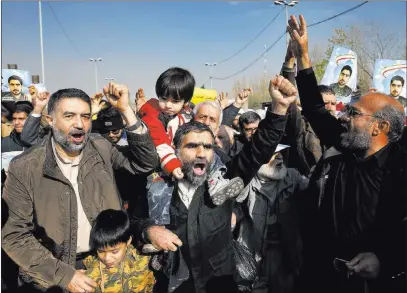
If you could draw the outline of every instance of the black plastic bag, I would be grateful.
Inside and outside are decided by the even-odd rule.
[[[233,240],[233,246],[236,265],[237,271],[236,275],[235,280],[238,285],[240,291],[250,291],[253,285],[256,281],[258,277],[257,267],[255,259],[252,253],[247,247],[235,240]]]

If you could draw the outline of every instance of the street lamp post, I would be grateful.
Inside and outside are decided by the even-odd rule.
[[[98,91],[97,72],[97,62],[101,62],[102,60],[102,58],[89,58],[89,61],[94,62],[95,66],[95,93],[99,92]]]
[[[209,66],[210,68],[210,85],[211,89],[213,88],[212,84],[213,72],[213,67],[214,67],[218,64],[216,63],[205,63],[205,66]]]
[[[274,4],[277,5],[284,5],[285,7],[286,23],[286,27],[288,24],[288,7],[292,7],[296,5],[299,1],[294,0],[289,2],[288,2],[284,0],[280,0],[278,1],[274,1]],[[286,46],[288,49],[289,39],[289,35],[287,31],[286,33]]]
[[[45,83],[45,76],[44,59],[43,43],[43,39],[42,22],[42,10],[41,1],[38,2],[39,6],[39,17],[40,35],[40,43],[41,57],[42,75],[42,83],[46,84]]]

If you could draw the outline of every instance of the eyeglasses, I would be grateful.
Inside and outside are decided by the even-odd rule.
[[[110,133],[114,135],[118,135],[120,133],[121,129],[116,129],[118,130],[112,130],[107,133],[110,134]]]
[[[349,106],[345,106],[345,108],[340,112],[339,117],[342,117],[343,115],[347,115],[350,117],[355,118],[363,116],[368,116],[373,117],[377,119],[383,119],[377,116],[364,113],[357,110],[353,107],[348,105]]]
[[[104,135],[110,135],[108,134],[119,135],[120,133],[121,129],[116,129],[118,130],[112,130],[103,132]]]
[[[251,133],[255,132],[258,128],[257,127],[255,128],[244,128],[244,131],[248,133],[250,132]]]

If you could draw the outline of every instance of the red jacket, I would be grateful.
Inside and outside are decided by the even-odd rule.
[[[172,120],[168,122],[167,128],[166,130],[159,118],[161,112],[159,108],[157,99],[150,99],[142,106],[139,113],[143,120],[150,130],[150,134],[156,147],[160,160],[162,170],[169,174],[171,174],[176,168],[180,168],[182,165],[176,156],[172,141],[178,127],[185,123],[189,122],[190,118],[185,117],[185,115],[178,113]]]

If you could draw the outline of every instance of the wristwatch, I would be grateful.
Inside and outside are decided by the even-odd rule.
[[[138,129],[142,124],[142,122],[140,118],[138,116],[137,118],[137,122],[133,125],[129,127],[124,128],[127,130],[125,131],[133,131]]]

